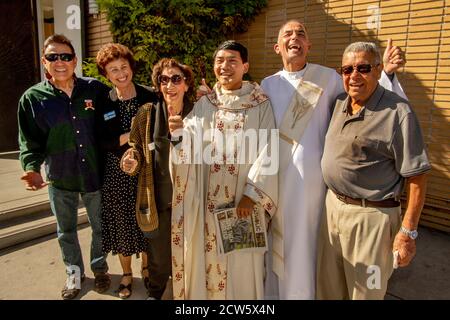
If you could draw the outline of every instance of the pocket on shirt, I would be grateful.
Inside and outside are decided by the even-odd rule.
[[[375,162],[380,160],[380,156],[379,152],[382,142],[378,140],[365,137],[361,136],[355,136],[353,140],[351,145],[352,151],[352,157],[356,160],[361,163],[368,163]]]

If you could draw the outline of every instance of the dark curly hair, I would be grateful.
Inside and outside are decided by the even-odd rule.
[[[188,87],[188,90],[186,94],[190,97],[193,93],[194,89],[194,75],[192,69],[187,65],[182,64],[175,59],[171,58],[162,58],[154,65],[152,73],[152,81],[154,86],[159,93],[160,90],[158,80],[158,78],[162,73],[164,69],[169,68],[178,68],[183,74],[185,78],[185,82]]]
[[[117,43],[109,43],[102,46],[98,52],[96,57],[96,61],[98,70],[101,75],[106,76],[106,70],[105,68],[107,64],[115,60],[122,58],[128,61],[131,68],[134,74],[135,73],[136,63],[134,59],[133,54],[129,48],[121,44]]]

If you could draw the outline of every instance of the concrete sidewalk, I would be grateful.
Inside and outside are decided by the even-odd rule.
[[[59,300],[61,291],[66,279],[65,270],[55,233],[38,239],[0,250],[0,300],[25,299]],[[419,232],[419,237],[417,241],[417,254],[410,266],[396,270],[391,278],[386,299],[443,299],[450,300],[450,235],[436,230],[420,227]],[[0,160],[0,214],[17,206],[31,205],[39,201],[47,201],[47,189],[36,192],[25,191],[23,186],[19,179],[22,171],[17,160],[17,155],[1,155]],[[93,275],[89,268],[90,229],[87,224],[79,227],[79,239],[82,249],[87,278],[83,283],[81,292],[77,299],[90,300],[99,299],[103,300],[116,299],[120,300],[115,292],[120,282],[121,269],[118,258],[110,255],[108,261],[112,278],[112,284],[110,290],[103,294],[96,293],[93,289]],[[145,289],[140,276],[140,261],[134,257],[132,261],[134,276],[132,300],[146,299]],[[172,293],[167,289],[163,299],[170,299]]]
[[[0,300],[7,299],[13,299],[26,300],[31,299],[56,300],[60,299],[60,292],[64,284],[66,277],[59,247],[55,236],[49,236],[0,251]],[[385,299],[401,299],[412,300],[417,299],[450,300],[450,236],[443,233],[425,228],[419,228],[420,237],[417,243],[417,255],[410,266],[395,271],[389,283],[388,293]],[[87,277],[82,287],[82,291],[78,298],[84,300],[108,300],[113,299],[120,300],[115,292],[119,284],[121,272],[121,268],[117,257],[109,255],[108,260],[112,281],[111,288],[104,294],[98,294],[93,289],[93,275],[89,268],[90,227],[82,227],[79,231],[79,238],[83,253]],[[132,265],[134,276],[132,300],[146,299],[146,292],[140,276],[140,260],[133,257]],[[166,290],[163,299],[170,299],[171,295],[170,290]]]
[[[50,235],[0,250],[0,300],[23,299],[41,299],[46,300],[61,299],[60,294],[66,279],[65,268],[62,260],[61,253],[56,237],[56,231]],[[0,226],[4,227],[11,223],[8,216],[15,216],[17,211],[21,211],[20,216],[30,210],[29,215],[33,215],[35,209],[48,207],[48,192],[47,188],[37,191],[27,191],[20,180],[22,173],[17,153],[2,153],[0,157]],[[77,299],[120,299],[114,291],[118,288],[122,272],[119,261],[117,256],[108,255],[109,272],[112,276],[111,288],[105,294],[99,294],[92,290],[94,277],[89,267],[89,251],[91,235],[89,224],[80,225],[78,235],[83,254],[86,272],[86,278],[82,285],[82,290]],[[133,256],[132,260],[133,276],[133,293],[129,299],[143,300],[147,297],[146,291],[140,276],[140,266],[141,260]],[[171,291],[166,291],[163,298],[171,297]],[[13,222],[19,219],[13,218]]]
[[[66,279],[65,268],[63,263],[59,246],[55,234],[0,251],[0,300],[62,300],[60,295]],[[76,299],[87,300],[121,300],[115,291],[118,288],[122,272],[118,257],[109,255],[107,259],[112,280],[110,289],[103,294],[99,294],[93,290],[94,284],[94,276],[89,267],[89,250],[91,235],[90,226],[86,225],[79,229],[78,235],[83,254],[86,278],[82,285],[82,290]],[[133,277],[133,291],[129,300],[144,300],[148,297],[140,274],[140,260],[133,256],[132,261]],[[167,289],[162,299],[167,299],[171,297],[171,291]]]
[[[18,153],[4,153],[0,155],[0,221],[3,216],[14,210],[34,206],[39,203],[43,204],[48,202],[48,193],[46,188],[36,191],[27,191],[20,179],[23,171],[18,160]]]

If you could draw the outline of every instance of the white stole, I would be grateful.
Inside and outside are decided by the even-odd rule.
[[[315,72],[315,65],[307,65],[305,73],[294,93],[289,106],[285,113],[279,129],[280,142],[279,147],[279,178],[282,182],[295,152],[316,106],[323,92],[323,84],[327,81],[326,77],[320,77],[320,72]],[[279,209],[272,219],[273,251],[273,271],[278,275],[279,279],[284,279],[284,251],[283,228],[283,211]],[[314,78],[314,82],[308,81]]]

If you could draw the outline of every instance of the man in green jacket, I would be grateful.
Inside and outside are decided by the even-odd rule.
[[[83,199],[92,229],[90,264],[95,277],[95,287],[98,292],[104,292],[109,288],[110,282],[106,257],[102,252],[100,217],[100,168],[95,126],[95,117],[96,109],[106,89],[101,83],[93,79],[77,78],[74,74],[77,59],[71,42],[64,35],[51,35],[44,43],[42,62],[46,71],[47,79],[29,88],[20,98],[18,109],[20,160],[24,173],[22,177],[27,190],[38,190],[48,185],[50,204],[57,221],[57,234],[68,277],[62,292],[62,299],[74,299],[80,291],[82,282],[85,276],[81,251],[77,235],[77,223],[79,196]],[[44,182],[40,172],[42,163],[44,163],[48,182]]]

